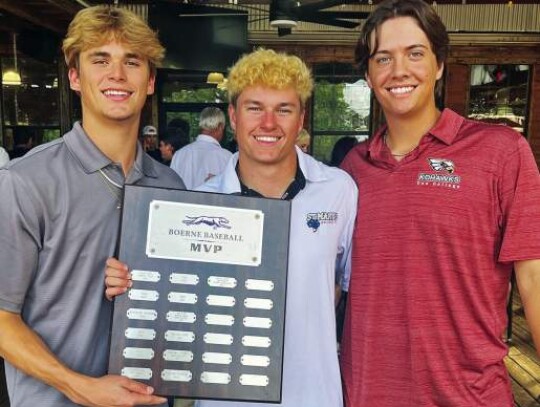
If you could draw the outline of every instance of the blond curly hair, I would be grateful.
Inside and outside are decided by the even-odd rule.
[[[131,11],[104,5],[100,5],[83,9],[78,12],[70,24],[62,48],[68,68],[78,68],[78,61],[80,53],[93,47],[100,46],[114,40],[126,45],[135,50],[143,57],[148,59],[151,71],[155,75],[156,69],[161,63],[165,54],[165,49],[160,43],[156,33],[139,17]]]
[[[270,49],[259,48],[253,52],[245,55],[236,62],[229,72],[227,86],[230,104],[235,105],[238,98],[242,91],[247,87],[255,85],[260,85],[278,90],[290,88],[294,88],[298,93],[302,106],[305,106],[306,101],[311,95],[313,87],[313,81],[311,73],[309,69],[301,59],[295,56],[282,53],[278,53]]]

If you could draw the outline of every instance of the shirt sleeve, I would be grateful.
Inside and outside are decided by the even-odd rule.
[[[25,186],[23,180],[11,171],[3,168],[0,172],[0,295],[0,309],[12,312],[20,313],[28,288],[37,269],[38,257],[41,244],[39,221],[35,204],[28,190],[29,186]]]
[[[353,180],[347,175],[348,180],[347,184],[347,189],[344,195],[344,200],[346,203],[346,212],[345,210],[346,222],[341,238],[340,245],[342,249],[342,253],[337,262],[337,275],[339,275],[338,283],[339,283],[343,291],[348,291],[351,271],[352,237],[356,218],[358,203],[358,189]]]
[[[529,145],[523,136],[518,139],[518,147],[514,152],[509,154],[500,174],[498,187],[500,210],[499,226],[502,230],[502,243],[499,258],[499,262],[505,262],[534,259],[540,259],[540,177],[537,165]]]

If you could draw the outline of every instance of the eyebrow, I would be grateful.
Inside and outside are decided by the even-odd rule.
[[[429,47],[424,44],[414,44],[404,48],[408,51],[409,51],[416,48],[420,48],[429,49],[427,48]],[[391,52],[383,49],[384,50],[378,50],[372,55],[374,56],[378,54],[391,54]]]
[[[104,51],[95,51],[88,55],[91,57],[111,57],[111,53]],[[141,59],[141,57],[139,54],[130,52],[131,53],[126,53],[124,56],[125,59]]]
[[[260,101],[252,99],[249,99],[243,102],[244,105],[251,104],[259,105],[263,105],[264,103]],[[278,104],[278,107],[285,107],[289,106],[294,107],[295,105],[294,103],[290,102],[283,102]]]

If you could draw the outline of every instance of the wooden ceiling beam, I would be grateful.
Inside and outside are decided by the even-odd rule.
[[[50,30],[60,34],[64,34],[66,28],[53,25],[45,18],[41,17],[37,17],[33,15],[22,7],[19,5],[24,2],[17,2],[17,6],[13,1],[7,0],[0,0],[0,9],[4,10],[20,18],[28,21],[37,26],[46,28]]]
[[[73,16],[81,9],[84,8],[77,3],[70,0],[46,0],[46,2],[57,8],[57,9]]]

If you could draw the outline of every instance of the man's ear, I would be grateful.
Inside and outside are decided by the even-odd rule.
[[[156,75],[151,73],[149,79],[147,90],[147,95],[151,95],[154,93],[155,87],[155,83]]]
[[[369,88],[372,89],[373,87],[372,88],[372,83],[369,76],[369,72],[366,71],[365,75],[365,79],[367,83]]]
[[[436,80],[440,80],[442,77],[444,69],[444,63],[441,63],[439,67],[438,68],[436,76]]]
[[[81,89],[80,82],[80,76],[78,70],[73,67],[68,69],[68,77],[70,84],[70,88],[74,91],[78,92],[79,93]]]
[[[229,114],[230,125],[233,131],[236,131],[236,111],[235,107],[231,102],[228,107],[228,116]]]

